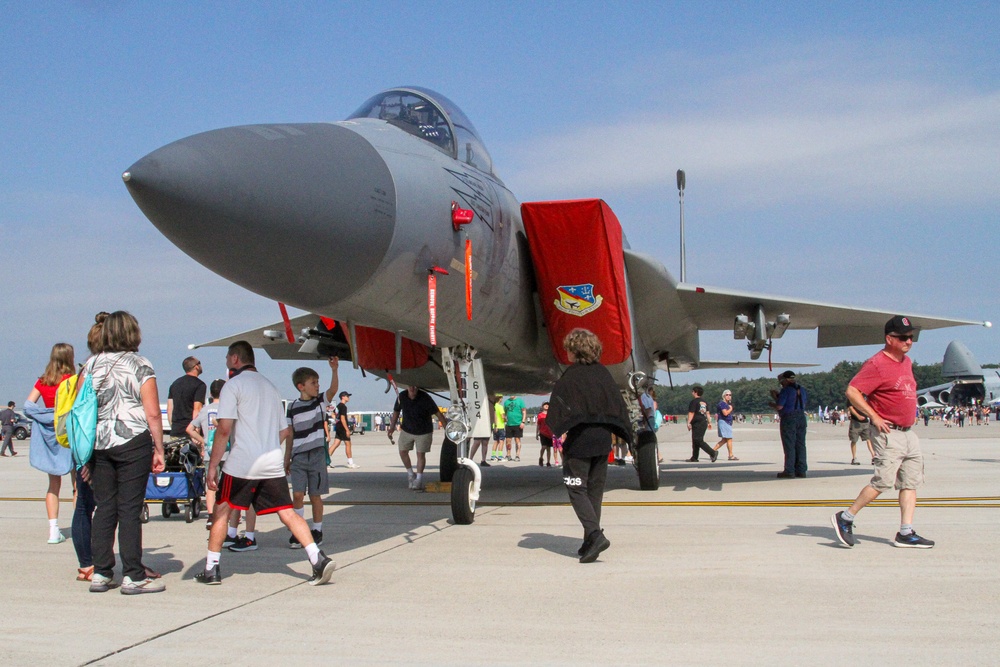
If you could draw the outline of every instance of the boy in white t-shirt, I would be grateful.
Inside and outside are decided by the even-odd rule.
[[[331,384],[324,394],[320,397],[319,374],[309,367],[300,367],[293,372],[292,380],[301,397],[289,404],[286,415],[289,432],[284,440],[285,446],[284,469],[291,479],[293,507],[295,513],[304,518],[304,496],[308,493],[312,510],[311,534],[316,544],[321,545],[323,541],[323,495],[329,493],[327,465],[327,445],[325,417],[330,402],[335,395],[339,386],[337,370],[339,360],[335,356],[329,360],[332,373]],[[289,539],[290,549],[302,548],[302,544],[293,534]]]
[[[201,450],[203,457],[210,457],[214,441],[214,433],[217,424],[218,406],[218,400],[225,381],[217,378],[210,386],[210,402],[200,410],[198,414],[186,428],[186,434]],[[207,527],[211,526],[211,515],[214,509],[216,491],[206,488],[206,499]],[[226,446],[221,442],[219,446]]]
[[[328,583],[336,566],[317,546],[304,519],[294,512],[285,475],[281,445],[289,431],[283,413],[280,394],[273,384],[256,371],[253,349],[247,341],[238,341],[229,346],[226,359],[227,366],[235,373],[221,392],[215,438],[221,443],[228,441],[232,434],[232,445],[220,478],[217,470],[225,447],[214,447],[208,467],[208,488],[218,492],[204,571],[194,576],[197,582],[212,585],[221,584],[220,557],[231,509],[246,510],[253,506],[259,516],[274,512],[304,547],[312,568],[311,585]]]

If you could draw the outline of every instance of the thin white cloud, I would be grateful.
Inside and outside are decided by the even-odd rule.
[[[653,187],[669,189],[679,166],[705,185],[726,194],[717,206],[746,209],[779,196],[786,201],[835,199],[847,203],[864,201],[874,193],[887,202],[960,201],[965,204],[991,204],[1000,200],[1000,93],[901,78],[886,62],[880,67],[855,63],[850,54],[836,54],[821,64],[790,59],[744,75],[708,77],[698,88],[700,103],[694,107],[690,93],[672,105],[660,99],[638,100],[632,108],[657,108],[657,116],[640,113],[617,121],[580,127],[554,136],[542,137],[510,148],[514,169],[505,171],[508,183],[524,197],[581,196],[612,192],[632,193]]]

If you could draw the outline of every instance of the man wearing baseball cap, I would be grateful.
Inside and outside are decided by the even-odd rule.
[[[807,421],[805,410],[808,397],[806,390],[796,382],[794,372],[788,370],[777,376],[782,390],[770,390],[774,401],[768,404],[778,412],[780,419],[779,430],[784,452],[784,470],[776,475],[778,479],[796,478],[807,478],[806,439]]]
[[[347,404],[352,394],[346,391],[339,392],[339,402],[336,407],[335,430],[334,440],[329,452],[331,458],[342,442],[344,443],[347,457],[347,467],[353,469],[361,467],[354,463],[352,455],[351,435],[348,423],[348,417]]]
[[[935,543],[916,534],[912,525],[916,501],[916,489],[923,483],[924,463],[917,436],[911,429],[916,419],[917,387],[912,371],[912,361],[907,355],[919,331],[906,316],[895,316],[885,324],[885,347],[865,363],[849,384],[846,395],[852,406],[870,419],[875,453],[875,474],[848,510],[838,512],[831,518],[838,540],[846,547],[854,547],[853,522],[856,514],[882,493],[894,487],[898,490],[898,499],[901,515],[901,526],[893,542],[895,547],[916,548],[932,548]]]

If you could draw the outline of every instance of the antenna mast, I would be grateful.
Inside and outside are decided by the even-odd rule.
[[[685,236],[684,207],[685,171],[679,169],[676,174],[677,178],[677,187],[679,192],[680,212],[680,280],[682,283],[686,282],[686,259]]]

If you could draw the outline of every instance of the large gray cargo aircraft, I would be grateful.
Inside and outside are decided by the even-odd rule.
[[[943,358],[942,369],[942,376],[952,381],[920,390],[917,396],[918,405],[922,407],[939,407],[952,406],[967,407],[971,405],[996,404],[1000,399],[1000,372],[996,369],[983,369],[965,344],[958,341],[951,341],[947,347]]]
[[[404,86],[374,95],[344,122],[253,125],[219,129],[180,139],[141,158],[122,175],[130,194],[152,223],[184,252],[214,272],[259,294],[310,313],[205,344],[222,345],[244,338],[277,359],[338,355],[377,375],[429,389],[449,388],[452,404],[449,433],[457,442],[458,460],[446,453],[442,457],[443,479],[453,474],[452,503],[457,522],[472,522],[480,483],[479,467],[466,456],[469,435],[488,433],[487,383],[491,393],[546,393],[561,373],[560,349],[553,305],[579,326],[593,328],[587,320],[612,314],[611,296],[599,294],[590,280],[544,286],[539,277],[549,262],[571,267],[593,260],[589,246],[551,252],[532,244],[527,212],[496,174],[490,154],[467,116],[446,97],[424,88]],[[637,392],[657,371],[767,365],[757,358],[787,329],[818,329],[818,347],[882,343],[884,322],[899,311],[864,309],[677,282],[658,260],[631,250],[620,229],[606,249],[607,278],[619,280],[615,333],[601,336],[625,352],[608,363],[640,424]],[[700,358],[698,331],[731,329],[750,351],[750,361],[716,362]],[[655,434],[640,428],[634,453],[641,489],[656,489],[659,483]],[[905,313],[924,329],[985,323]],[[588,231],[595,218],[568,219],[569,231]],[[614,217],[601,201],[603,220]],[[534,229],[546,233],[549,217]]]

